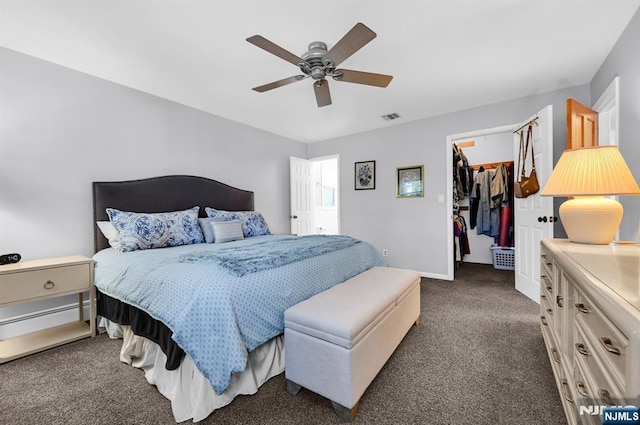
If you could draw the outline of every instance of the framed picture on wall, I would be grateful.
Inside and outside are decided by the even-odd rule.
[[[358,162],[355,163],[355,190],[364,190],[375,189],[375,160],[370,161]]]
[[[398,167],[396,179],[397,183],[397,197],[401,198],[412,197],[424,197],[423,171],[424,167],[421,165],[419,166]]]

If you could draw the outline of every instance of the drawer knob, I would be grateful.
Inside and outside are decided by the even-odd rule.
[[[548,324],[546,318],[547,317],[541,316],[541,321],[544,326],[548,326]]]
[[[571,403],[574,403],[573,397],[571,395],[569,391],[569,385],[567,380],[563,378],[562,383],[562,389],[563,395],[565,399],[566,400]]]
[[[53,281],[49,280],[48,280],[44,283],[43,287],[46,289],[50,289],[54,288],[55,284]]]
[[[563,306],[563,297],[560,295],[558,295],[556,301],[558,306],[562,308]]]
[[[615,355],[620,355],[620,349],[614,346],[612,343],[611,339],[603,337],[598,338],[606,351]]]
[[[584,382],[580,381],[576,381],[575,384],[576,388],[578,392],[581,396],[586,397],[588,396],[588,393],[585,386]]]
[[[586,306],[582,303],[576,303],[575,306],[577,310],[581,313],[585,314],[589,314],[590,312]]]
[[[551,308],[547,308],[546,310],[549,315],[553,315],[553,312]]]
[[[604,405],[609,406],[614,406],[614,403],[611,398],[610,395],[609,391],[605,389],[598,389],[598,394]]]
[[[580,343],[576,343],[575,345],[576,349],[580,354],[584,356],[588,356],[589,354],[589,352],[584,345],[585,344]]]

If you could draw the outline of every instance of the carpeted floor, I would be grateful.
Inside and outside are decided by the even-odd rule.
[[[394,354],[362,397],[355,424],[567,424],[539,328],[538,305],[513,289],[513,272],[493,269],[490,265],[463,264],[457,271],[454,282],[423,279],[421,291],[422,317],[420,326],[412,328]],[[80,341],[0,365],[0,424],[174,424],[169,401],[145,380],[142,372],[118,361],[120,342],[103,335]],[[295,397],[287,394],[282,373],[264,384],[256,395],[238,397],[228,406],[214,413],[201,424],[342,424],[333,411],[330,402],[304,389]]]

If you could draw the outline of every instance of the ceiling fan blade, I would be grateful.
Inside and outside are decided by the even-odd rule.
[[[335,66],[337,66],[357,51],[376,37],[376,33],[361,23],[358,23],[339,41],[330,49],[325,57],[325,59],[331,60]]]
[[[335,72],[340,72],[341,76],[333,78],[338,81],[362,84],[381,87],[387,87],[393,78],[393,76],[381,74],[365,72],[344,69],[340,69]]]
[[[313,84],[317,102],[318,107],[321,107],[329,105],[332,103],[328,83],[326,79],[322,79],[314,82]]]
[[[256,46],[297,66],[302,63],[308,65],[306,61],[290,52],[277,45],[263,37],[259,35],[255,35],[246,39],[246,40]]]
[[[308,77],[300,75],[301,76],[294,76],[290,77],[270,83],[261,86],[255,87],[252,89],[260,93],[270,90],[290,84],[301,80]]]

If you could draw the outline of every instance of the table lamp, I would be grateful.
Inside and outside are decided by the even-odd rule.
[[[608,244],[613,240],[623,217],[623,207],[618,201],[604,197],[614,195],[640,195],[640,189],[630,170],[616,146],[607,145],[574,149],[564,151],[552,172],[540,196],[571,197],[560,206],[559,213],[561,221],[569,239],[573,242],[588,244]]]

